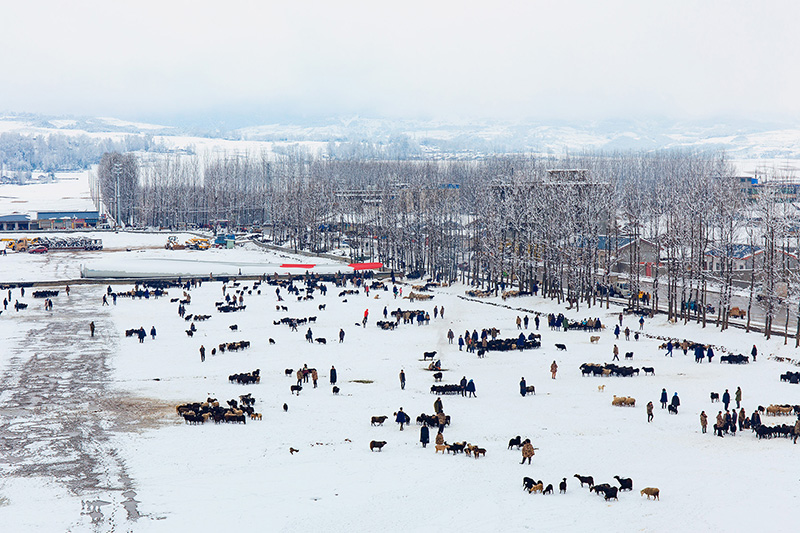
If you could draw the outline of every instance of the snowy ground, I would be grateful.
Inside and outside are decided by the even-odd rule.
[[[800,359],[793,345],[738,331],[668,324],[661,316],[645,323],[645,334],[700,341],[745,354],[755,342],[761,354],[756,364],[733,366],[715,363],[696,365],[691,354],[665,358],[658,339],[616,340],[608,328],[594,345],[588,332],[553,332],[541,326],[543,348],[524,352],[491,352],[483,360],[447,344],[445,333],[498,326],[502,337],[517,336],[515,317],[527,311],[562,312],[573,318],[596,317],[611,325],[620,310],[594,308],[576,313],[542,298],[464,300],[464,286],[437,289],[433,301],[409,303],[384,292],[339,297],[336,287],[306,303],[287,299],[288,312],[278,312],[274,287],[245,296],[246,312],[216,313],[213,303],[222,299],[222,283],[214,282],[193,290],[187,312],[213,315],[191,339],[170,298],[143,300],[118,299],[117,306],[100,306],[103,285],[80,285],[54,299],[54,311],[46,313],[26,289],[27,310],[0,314],[0,334],[5,341],[0,361],[0,521],[6,531],[353,531],[448,530],[737,531],[789,529],[800,492],[797,447],[785,439],[758,441],[749,431],[722,439],[700,432],[698,414],[704,409],[712,422],[722,404],[709,402],[709,392],[742,387],[746,411],[772,403],[800,404],[800,386],[779,382],[778,374],[798,368],[768,359],[768,353]],[[420,355],[436,349],[445,369],[444,383],[457,383],[463,375],[476,381],[477,397],[443,396],[444,409],[453,419],[444,436],[448,442],[467,441],[487,448],[486,458],[442,456],[420,446],[416,424],[400,432],[391,415],[401,407],[413,417],[433,413],[432,377]],[[241,424],[186,426],[174,413],[174,404],[215,396],[222,401],[251,392],[264,419]],[[581,378],[580,363],[609,361],[615,341],[623,352],[634,351],[634,366],[655,366],[656,377]],[[433,311],[434,305],[445,307],[445,316],[423,326],[401,324],[394,332],[375,327],[384,307]],[[609,503],[579,487],[576,472],[615,485],[614,474],[634,479],[634,490]],[[318,389],[308,384],[298,396],[291,396],[284,368],[298,369],[305,363],[321,371]],[[285,316],[318,316],[312,334],[328,339],[327,345],[306,344],[303,333],[271,322]],[[521,453],[506,446],[514,435],[530,438],[538,449],[531,465],[519,465]],[[520,488],[523,475],[555,485],[555,495],[529,495]],[[38,257],[20,254],[20,264],[0,267],[3,280],[34,269]],[[681,397],[680,415],[668,415],[657,404],[662,387]],[[229,385],[228,374],[261,369],[262,383],[252,386]],[[221,342],[251,340],[251,349],[212,357],[209,350]],[[159,334],[143,344],[124,336],[124,329],[154,326]],[[636,397],[636,408],[611,407],[613,394]],[[331,365],[337,367],[341,394],[334,397],[327,379]],[[647,501],[638,491],[646,486],[661,488],[661,501]],[[520,398],[517,384],[523,375],[537,395]],[[94,518],[81,506],[81,501],[105,501]],[[66,256],[51,271],[59,275],[75,268]],[[646,401],[656,403],[655,422],[646,423]],[[369,452],[370,440],[388,441],[382,452]],[[370,426],[371,416],[390,415],[384,426]],[[554,359],[559,365],[558,379],[551,381],[548,369]],[[356,325],[367,308],[371,312],[367,329]],[[236,249],[227,255],[244,261],[251,252]],[[568,494],[558,495],[558,482],[567,477]],[[766,423],[793,423],[793,418],[764,418]],[[407,388],[400,391],[398,372],[406,372]],[[336,342],[340,326],[347,332],[344,344]],[[88,322],[98,325],[95,339],[89,337]],[[200,363],[199,345],[207,348],[207,360]],[[554,343],[566,343],[568,351],[555,351]],[[634,319],[626,316],[626,325],[636,330]]]

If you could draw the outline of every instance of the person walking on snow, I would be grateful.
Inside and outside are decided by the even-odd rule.
[[[89,323],[90,335],[92,337],[94,337],[95,327],[95,325],[93,321]]]
[[[399,376],[401,386],[401,390],[404,390],[406,381],[404,370],[401,369]]]
[[[619,352],[618,345],[614,344],[613,349],[613,356],[612,360],[616,360],[619,361],[619,356],[618,358]]]
[[[647,421],[648,423],[652,422],[653,418],[653,410],[654,406],[652,401],[649,401],[646,407],[647,411]]]

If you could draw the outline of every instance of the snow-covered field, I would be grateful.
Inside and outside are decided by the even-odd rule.
[[[611,329],[620,309],[593,307],[576,313],[543,298],[464,300],[464,286],[435,289],[433,301],[409,303],[383,291],[340,297],[336,287],[308,302],[286,297],[289,312],[277,311],[274,286],[244,296],[245,312],[218,314],[213,303],[223,299],[222,282],[211,282],[192,290],[187,313],[212,315],[190,339],[170,297],[144,300],[118,299],[116,306],[101,306],[102,285],[78,285],[54,298],[54,311],[44,312],[40,301],[13,289],[12,298],[31,304],[25,311],[0,314],[0,333],[5,342],[0,360],[0,518],[3,531],[523,531],[711,531],[790,530],[800,494],[799,447],[784,439],[758,441],[750,431],[722,438],[700,433],[699,412],[705,409],[711,425],[722,404],[709,402],[709,392],[742,387],[746,412],[774,403],[800,404],[800,386],[779,382],[779,374],[799,368],[767,358],[771,354],[799,359],[794,346],[741,331],[668,324],[662,316],[645,322],[644,334],[712,343],[718,348],[714,364],[696,364],[691,354],[666,358],[657,339],[615,340]],[[543,348],[522,352],[490,352],[482,360],[447,343],[446,332],[498,327],[503,338],[517,336],[515,318],[532,312],[562,312],[571,318],[598,317],[608,326],[598,344],[590,344],[591,332],[554,332],[541,325]],[[417,424],[400,431],[392,415],[401,407],[412,417],[433,413],[432,377],[421,354],[435,349],[445,371],[443,383],[456,383],[464,376],[475,381],[478,397],[442,396],[445,411],[453,420],[444,433],[447,442],[467,441],[487,449],[485,458],[436,454],[432,444],[422,449]],[[188,426],[175,414],[174,404],[216,397],[222,402],[252,392],[264,420],[235,424]],[[625,378],[582,378],[578,368],[582,362],[609,362],[615,341],[622,352],[634,351],[634,366],[654,366],[656,375]],[[609,503],[578,485],[575,473],[615,485],[614,475],[633,478],[634,490]],[[375,327],[385,307],[430,311],[430,325],[401,325],[393,332]],[[4,280],[24,279],[39,266],[39,256],[0,256],[0,273]],[[306,384],[298,397],[289,393],[296,379],[283,374],[304,364],[320,370],[319,388]],[[271,322],[285,316],[318,318],[311,328],[327,345],[304,341],[305,325],[295,332]],[[521,452],[507,449],[508,439],[517,435],[530,438],[537,449],[532,465],[520,465]],[[739,366],[718,363],[723,351],[748,353],[755,342],[759,349],[758,363]],[[523,475],[555,485],[555,495],[529,495],[521,486]],[[48,273],[68,278],[77,267],[68,255],[48,254],[55,264]],[[680,414],[668,415],[658,404],[661,388],[681,396]],[[229,384],[228,374],[261,370],[261,383],[251,387]],[[253,346],[237,353],[209,354],[220,343],[249,339]],[[125,338],[125,328],[157,327],[156,340]],[[612,407],[612,394],[636,397],[636,408]],[[81,501],[103,500],[95,525]],[[259,251],[223,250],[229,260],[246,261]],[[638,493],[644,487],[660,487],[661,501],[648,501]],[[537,395],[521,398],[517,384],[523,375]],[[336,366],[341,394],[332,395],[328,371]],[[645,404],[656,403],[654,422],[646,423]],[[793,423],[794,417],[763,417],[765,423]],[[387,441],[382,453],[369,451],[370,440]],[[390,416],[383,426],[370,426],[370,416]],[[557,380],[551,380],[548,368],[554,359],[559,365]],[[433,306],[445,307],[445,318],[433,319]],[[567,478],[567,494],[557,494],[560,479]],[[398,375],[403,368],[408,381],[401,391]],[[368,327],[356,326],[369,308]],[[634,317],[625,317],[625,325],[638,330]],[[96,337],[89,338],[89,321],[97,325]],[[201,364],[198,349],[206,346],[206,361]],[[339,328],[346,330],[345,343],[338,343]],[[556,351],[554,343],[565,343],[568,351]]]

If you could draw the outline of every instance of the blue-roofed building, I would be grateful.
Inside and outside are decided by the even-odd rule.
[[[99,211],[41,211],[37,213],[38,229],[74,229],[90,227],[96,227],[100,218]]]
[[[29,230],[31,225],[31,220],[28,214],[13,213],[12,214],[0,216],[0,229],[4,231]]]
[[[722,262],[726,257],[730,257],[733,261],[733,268],[735,271],[744,270],[752,270],[754,263],[760,255],[764,253],[763,249],[759,247],[743,244],[735,244],[727,249],[718,247],[710,249],[705,253],[705,258],[703,264],[706,271],[718,272],[722,270]]]

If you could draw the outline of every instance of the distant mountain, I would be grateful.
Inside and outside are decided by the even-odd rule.
[[[126,135],[148,135],[176,149],[192,146],[217,147],[232,150],[240,144],[248,149],[260,146],[270,150],[289,144],[324,147],[332,157],[383,157],[416,158],[426,157],[472,159],[496,154],[519,153],[561,154],[586,151],[603,152],[679,149],[695,151],[725,151],[733,160],[800,159],[800,128],[779,124],[739,123],[677,123],[664,120],[640,121],[622,120],[590,122],[555,122],[471,120],[456,121],[430,120],[399,120],[368,118],[356,116],[259,125],[227,131],[191,129],[123,120],[106,117],[61,117],[8,113],[0,116],[0,133],[9,132],[31,135],[57,133],[116,138]]]

